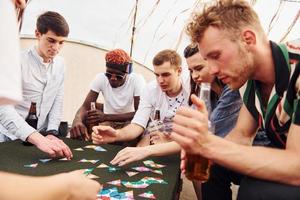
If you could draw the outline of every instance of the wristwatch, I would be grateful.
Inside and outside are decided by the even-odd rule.
[[[58,137],[59,136],[59,132],[58,131],[53,129],[54,130],[48,130],[46,131],[46,135],[52,135]]]

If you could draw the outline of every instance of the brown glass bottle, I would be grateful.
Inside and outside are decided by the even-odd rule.
[[[208,159],[200,155],[196,154],[191,154],[187,153],[186,156],[186,160],[185,173],[186,177],[190,180],[197,180],[202,182],[206,182],[209,178],[211,162]],[[209,115],[210,117],[211,109],[210,95],[211,85],[208,83],[201,83],[201,88],[199,98],[204,101],[207,111]],[[213,127],[209,120],[208,124],[209,128],[209,129],[212,133],[213,131]]]
[[[158,124],[160,120],[160,110],[155,110],[155,113],[154,120],[151,122],[156,124],[152,124],[157,128]],[[154,144],[151,139],[151,132],[149,136],[150,138],[150,145],[153,145]]]
[[[206,182],[208,179],[209,178],[210,166],[211,165],[210,160],[201,156],[202,155],[188,154],[185,156],[187,157],[186,168],[186,174],[185,172],[186,177],[190,180],[197,180],[202,182]]]
[[[88,134],[91,135],[92,134],[92,130],[93,126],[99,125],[95,123],[90,123],[86,125],[89,127],[87,127],[88,129]],[[91,105],[90,110],[96,110],[96,102],[91,102],[91,103],[90,107]]]
[[[155,110],[155,115],[154,120],[160,121],[160,110]]]
[[[38,117],[37,118],[36,106],[36,102],[31,102],[31,104],[27,117],[26,116],[25,120],[29,125],[35,129],[37,129]],[[29,142],[25,141],[24,140],[23,145],[27,146],[31,146],[33,145]]]
[[[36,106],[36,102],[31,102],[31,104],[28,115],[25,119],[26,122],[32,127],[36,129],[37,129],[38,117],[37,118]]]

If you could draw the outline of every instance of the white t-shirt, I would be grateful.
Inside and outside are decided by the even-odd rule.
[[[166,93],[162,91],[156,80],[151,82],[147,84],[141,96],[139,106],[137,111],[131,123],[134,123],[146,128],[150,116],[154,117],[155,110],[160,110],[160,116],[162,121],[166,118],[172,118],[175,114],[178,107],[183,106],[187,106],[190,92],[190,86],[189,77],[181,77],[182,87],[182,91],[175,97],[169,98]]]
[[[134,96],[141,96],[142,91],[145,85],[145,81],[143,77],[139,74],[132,73],[127,75],[125,83],[121,86],[116,88],[112,88],[107,77],[106,77],[104,73],[99,73],[92,82],[90,86],[91,90],[98,93],[102,92],[104,99],[104,108],[103,112],[106,114],[118,114],[131,112],[135,112],[134,105]]]

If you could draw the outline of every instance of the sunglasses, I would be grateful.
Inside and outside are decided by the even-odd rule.
[[[125,75],[120,75],[114,74],[107,72],[106,71],[105,76],[109,79],[110,79],[114,76],[117,80],[123,80],[125,77]]]

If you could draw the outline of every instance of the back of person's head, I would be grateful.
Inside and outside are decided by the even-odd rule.
[[[258,16],[254,10],[248,2],[244,0],[217,0],[207,5],[203,8],[202,12],[193,15],[193,20],[187,26],[187,33],[191,38],[192,42],[200,42],[206,30],[210,26],[225,30],[233,41],[239,38],[241,33],[243,29],[248,28],[253,29],[259,33],[263,34],[263,29],[259,20]]]
[[[69,33],[69,28],[68,24],[63,16],[56,12],[51,11],[47,11],[39,16],[36,23],[37,31],[41,33],[41,34],[45,34],[49,31],[55,32],[54,33],[58,36],[60,36],[67,37]]]
[[[132,69],[131,68],[131,59],[130,57],[124,50],[120,49],[115,49],[111,51],[110,51],[105,55],[106,67],[115,69],[125,73],[130,73]]]
[[[182,63],[180,55],[176,52],[177,51],[167,49],[167,50],[160,51],[158,54],[157,53],[153,59],[152,64],[155,66],[159,66],[166,62],[170,62],[171,66],[172,66],[177,69],[180,68]]]
[[[184,56],[186,59],[194,55],[199,52],[198,46],[195,44],[191,44],[187,46],[184,50]]]

